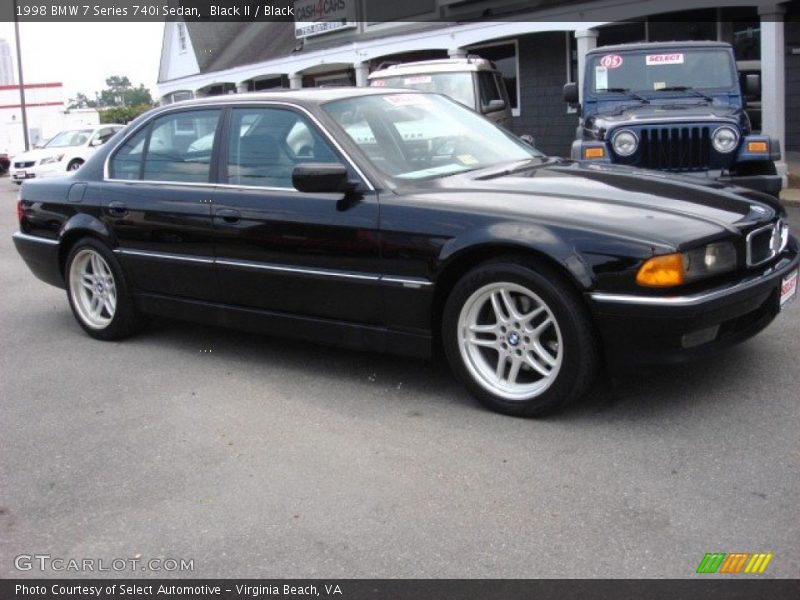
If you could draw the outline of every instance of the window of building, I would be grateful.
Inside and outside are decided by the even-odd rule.
[[[305,162],[339,162],[338,157],[329,145],[303,116],[291,110],[272,108],[244,108],[233,110],[227,155],[227,167],[228,183],[238,185],[285,188],[292,188],[292,171],[297,164]]]
[[[519,67],[518,41],[514,40],[509,42],[504,42],[470,47],[468,50],[470,54],[474,54],[494,62],[504,81],[514,116],[519,116],[520,112]]]
[[[182,22],[178,22],[177,25],[179,52],[182,54],[186,52],[188,47],[186,28],[186,24]]]

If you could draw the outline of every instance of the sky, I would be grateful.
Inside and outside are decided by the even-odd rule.
[[[135,87],[142,83],[150,90],[154,98],[158,96],[156,87],[164,22],[119,23],[115,22],[75,23],[24,23],[20,24],[24,77],[26,83],[63,82],[66,101],[80,91],[93,99],[95,91],[105,89],[105,79],[111,75],[127,75]],[[16,74],[16,54],[13,22],[0,22],[0,39],[5,39],[10,44]]]

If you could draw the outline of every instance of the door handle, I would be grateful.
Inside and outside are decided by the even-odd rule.
[[[108,206],[108,211],[110,215],[118,217],[123,217],[128,214],[128,210],[126,206],[123,202],[111,202]]]
[[[222,219],[228,223],[235,223],[240,221],[241,217],[239,211],[232,209],[217,209],[215,212],[215,216]]]

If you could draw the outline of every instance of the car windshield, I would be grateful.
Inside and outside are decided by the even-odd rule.
[[[93,129],[84,129],[80,130],[71,130],[60,132],[42,147],[51,148],[78,146],[85,144],[89,139],[93,132]]]
[[[416,89],[420,91],[440,93],[450,97],[464,105],[475,110],[475,97],[472,72],[449,72],[441,73],[396,76],[373,79],[371,83],[371,87],[390,87]]]
[[[593,93],[657,92],[661,90],[724,89],[728,90],[735,85],[734,70],[730,54],[723,49],[673,50],[664,49],[634,52],[599,54],[589,58],[588,72],[590,79],[590,88]]]
[[[387,175],[403,179],[430,179],[543,156],[540,152],[472,111],[449,99],[435,94],[398,93],[366,96],[330,102],[323,105],[324,110],[337,122],[377,168]]]

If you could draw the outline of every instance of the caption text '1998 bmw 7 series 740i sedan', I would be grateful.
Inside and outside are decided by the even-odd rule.
[[[764,329],[796,294],[799,250],[776,200],[759,192],[624,166],[587,163],[548,157],[465,107],[440,95],[385,88],[330,88],[208,98],[163,106],[143,115],[118,134],[70,177],[24,183],[20,192],[17,249],[36,277],[65,289],[76,320],[90,336],[108,341],[136,333],[149,315],[161,315],[346,346],[425,357],[441,347],[457,377],[486,406],[507,414],[529,416],[552,411],[584,394],[598,370],[670,362],[696,357],[742,340]]]

